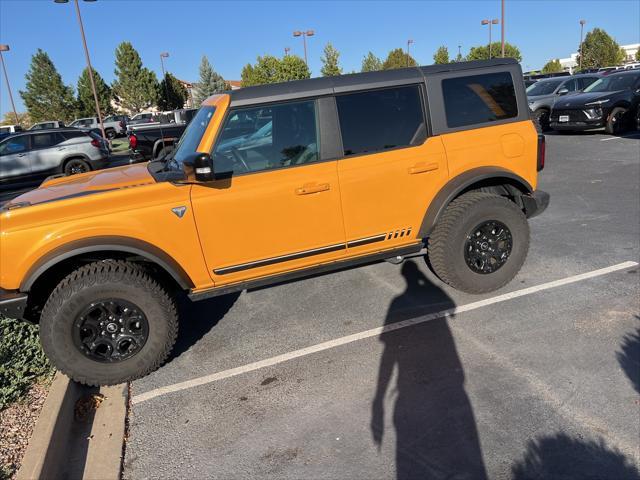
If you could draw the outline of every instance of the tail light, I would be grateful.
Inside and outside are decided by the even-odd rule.
[[[132,149],[136,149],[137,145],[137,138],[135,134],[131,134],[129,137],[129,148]]]
[[[101,148],[100,141],[98,139],[94,138],[91,141],[91,145],[97,148]]]
[[[543,170],[545,165],[546,147],[546,143],[545,136],[539,133],[538,138],[537,161],[537,171]]]

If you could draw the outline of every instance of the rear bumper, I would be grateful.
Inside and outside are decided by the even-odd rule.
[[[10,318],[17,319],[23,319],[24,316],[28,298],[27,294],[16,291],[12,291],[0,289],[0,315]]]
[[[523,202],[525,213],[528,219],[536,216],[544,212],[548,206],[550,201],[550,195],[546,192],[539,190],[535,190],[532,194],[528,195],[524,195],[521,197]]]

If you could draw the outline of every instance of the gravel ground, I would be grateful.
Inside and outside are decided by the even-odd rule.
[[[49,383],[40,383],[34,385],[23,400],[14,404],[0,412],[0,478],[13,478],[20,467],[22,460],[35,425],[48,394]]]

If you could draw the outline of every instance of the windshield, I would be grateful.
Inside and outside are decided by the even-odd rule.
[[[553,93],[555,90],[564,80],[558,80],[554,81],[540,81],[533,84],[526,89],[527,96],[534,96],[547,95]]]
[[[586,92],[599,92],[614,91],[630,89],[634,83],[640,76],[640,75],[626,74],[619,75],[614,75],[599,79],[583,90]]]
[[[215,112],[215,107],[209,106],[203,106],[197,113],[191,121],[181,137],[176,147],[170,166],[171,169],[182,169],[182,163],[189,155],[195,153],[197,148],[208,125]]]

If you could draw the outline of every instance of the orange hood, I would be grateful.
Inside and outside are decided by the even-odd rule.
[[[33,205],[54,200],[130,187],[154,183],[155,181],[147,169],[147,163],[119,167],[65,177],[56,178],[46,181],[39,187],[14,198],[8,206],[25,202]]]

